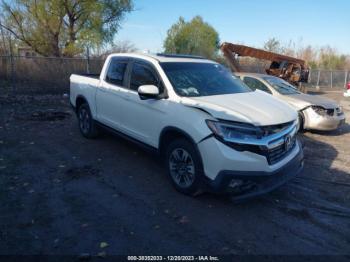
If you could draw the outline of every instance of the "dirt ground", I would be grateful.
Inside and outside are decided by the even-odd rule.
[[[193,198],[187,197],[176,192],[165,175],[155,156],[151,155],[134,145],[119,138],[106,133],[96,140],[87,140],[79,134],[76,118],[69,106],[68,98],[61,95],[31,95],[14,97],[0,96],[0,254],[37,254],[96,255],[100,254],[147,255],[167,254],[180,255],[192,254],[203,255],[245,254],[324,255],[350,255],[350,124],[346,125],[333,133],[307,133],[300,135],[305,147],[305,169],[299,176],[286,185],[271,193],[254,200],[239,204],[232,203],[228,197],[208,194]],[[347,115],[347,122],[350,123],[350,99],[343,98],[340,92],[321,94],[339,100]]]

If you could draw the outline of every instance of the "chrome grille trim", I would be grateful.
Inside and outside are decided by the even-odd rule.
[[[298,129],[298,121],[296,120],[287,128],[278,133],[273,134],[261,138],[243,139],[237,139],[239,138],[231,139],[225,139],[225,142],[229,143],[245,145],[256,147],[255,151],[252,152],[265,156],[269,164],[272,165],[277,163],[287,157],[291,151],[295,148],[297,139],[296,137]],[[287,146],[287,139],[289,139],[289,143]],[[251,151],[249,148],[247,151]]]
[[[260,138],[252,139],[254,138],[248,139],[238,139],[240,138],[223,139],[227,142],[250,145],[256,145],[262,147],[264,147],[268,149],[273,148],[277,146],[281,143],[281,139],[285,140],[284,139],[284,137],[289,134],[293,136],[296,134],[297,130],[297,121],[294,121],[291,125],[291,126],[285,129],[281,132]]]

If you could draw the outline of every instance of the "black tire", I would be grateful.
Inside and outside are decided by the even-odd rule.
[[[304,129],[304,116],[302,112],[300,112],[298,113],[299,123],[299,130],[297,131],[302,132],[306,131]]]
[[[88,104],[86,103],[82,103],[78,109],[77,113],[79,125],[79,129],[82,135],[87,138],[93,138],[97,137],[98,133],[98,130],[94,120],[92,117],[90,109]]]
[[[169,177],[172,183],[176,190],[184,194],[194,196],[199,195],[202,191],[203,169],[202,162],[200,156],[195,147],[191,142],[186,139],[181,138],[173,141],[167,146],[165,156],[164,163]],[[174,156],[177,155],[178,159]]]

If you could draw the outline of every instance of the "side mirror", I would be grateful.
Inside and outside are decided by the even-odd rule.
[[[141,100],[152,99],[156,99],[159,95],[159,90],[157,86],[151,85],[143,85],[138,88],[138,93]]]

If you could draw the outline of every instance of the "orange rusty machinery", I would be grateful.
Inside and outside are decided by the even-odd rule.
[[[236,56],[249,57],[271,61],[269,68],[265,70],[267,74],[276,76],[282,78],[287,81],[297,86],[302,82],[308,82],[309,69],[306,64],[304,60],[263,50],[242,45],[239,45],[225,42],[221,45],[221,49],[231,68],[232,72],[241,72],[240,67]]]

